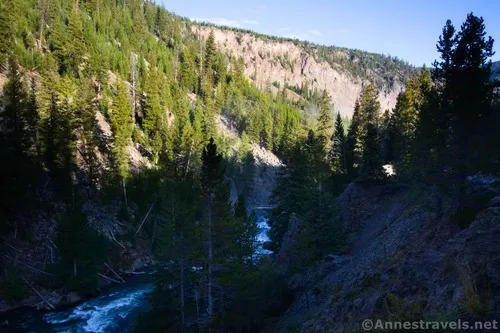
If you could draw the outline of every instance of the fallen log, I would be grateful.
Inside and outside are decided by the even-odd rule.
[[[55,309],[55,307],[46,299],[30,284],[28,280],[23,277],[23,279],[28,286],[46,303],[51,309]]]
[[[17,252],[18,253],[22,253],[22,251],[9,244],[8,242],[4,240],[3,243],[13,250]]]
[[[101,276],[101,277],[106,279],[115,283],[121,284],[121,282],[112,278],[109,277],[100,273],[97,273],[97,275]]]
[[[109,269],[110,269],[113,274],[120,280],[124,283],[125,283],[125,280],[114,270],[113,269],[107,262],[104,262],[105,266]]]
[[[146,215],[142,221],[135,234],[136,236],[137,234],[140,230],[147,219],[152,210],[156,203],[156,200],[155,200],[149,209]]]
[[[13,261],[29,268],[31,268],[31,269],[46,275],[54,276],[54,274],[46,272],[40,269],[36,268],[32,266],[22,262],[7,255],[5,255],[3,256]]]

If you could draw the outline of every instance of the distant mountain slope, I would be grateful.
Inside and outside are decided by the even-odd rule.
[[[304,87],[310,90],[319,89],[327,89],[331,96],[336,110],[345,116],[350,116],[353,111],[355,100],[359,95],[363,85],[370,80],[374,80],[381,91],[379,99],[383,109],[392,109],[395,105],[397,96],[404,87],[405,81],[418,70],[408,64],[396,58],[345,48],[319,46],[296,40],[278,38],[261,35],[251,32],[228,28],[194,24],[191,29],[195,34],[199,34],[205,39],[213,29],[215,40],[221,50],[227,54],[243,58],[244,62],[245,74],[261,88],[275,90],[279,87],[287,86],[296,91],[300,91]]]
[[[500,61],[497,61],[492,63],[492,71],[493,73],[492,78],[495,79],[500,80]]]

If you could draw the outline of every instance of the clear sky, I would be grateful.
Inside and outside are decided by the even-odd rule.
[[[425,64],[430,65],[437,56],[435,45],[447,19],[451,19],[458,31],[468,12],[485,18],[486,32],[497,40],[493,49],[497,52],[492,60],[500,60],[500,0],[299,0],[156,0],[170,11],[192,19],[208,21],[218,24],[239,27],[270,35],[297,38],[321,44],[341,46],[397,56],[417,66]]]

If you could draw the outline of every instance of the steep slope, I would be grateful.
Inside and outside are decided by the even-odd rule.
[[[364,84],[372,80],[376,82],[380,90],[379,99],[383,110],[392,109],[395,105],[397,96],[404,87],[406,80],[414,70],[411,66],[403,64],[398,60],[378,55],[360,52],[369,60],[361,59],[354,50],[336,48],[327,48],[309,47],[310,44],[289,40],[278,40],[243,32],[215,27],[194,25],[191,30],[206,39],[212,30],[216,43],[225,54],[243,58],[245,74],[261,89],[269,89],[277,91],[277,86],[285,86],[299,89],[305,86],[310,90],[319,89],[326,89],[330,94],[336,110],[344,116],[352,115],[355,101],[358,97]]]
[[[351,184],[338,199],[341,219],[352,237],[351,246],[344,255],[327,257],[323,262],[304,273],[295,275],[288,284],[295,290],[296,299],[279,324],[279,331],[288,332],[294,329],[298,332],[358,332],[364,319],[402,321],[434,320],[451,321],[460,319],[469,321],[490,319],[499,313],[498,291],[500,287],[498,244],[496,240],[500,234],[499,221],[499,177],[479,176],[468,177],[467,198],[473,201],[480,197],[485,197],[469,225],[462,228],[451,222],[449,216],[456,216],[455,209],[456,201],[436,191],[411,189],[389,185],[367,187]]]

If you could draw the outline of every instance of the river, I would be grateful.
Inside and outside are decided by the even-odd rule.
[[[38,310],[31,308],[22,308],[11,311],[0,316],[0,332],[18,332],[41,333],[63,332],[80,333],[86,332],[99,333],[103,332],[110,333],[118,332],[123,333],[132,332],[135,321],[139,313],[147,310],[149,306],[147,299],[148,293],[154,289],[153,279],[152,275],[139,275],[128,278],[125,284],[111,286],[99,296],[84,301],[78,304],[63,308],[59,308],[54,311]],[[268,255],[270,251],[263,249],[263,243],[269,240],[267,234],[269,229],[266,209],[255,209],[259,231],[257,239],[256,255]],[[8,320],[8,325],[4,323]]]

